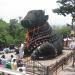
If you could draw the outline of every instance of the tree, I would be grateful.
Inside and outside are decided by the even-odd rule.
[[[72,30],[73,28],[73,24],[75,20],[75,0],[58,0],[57,2],[59,6],[59,8],[53,9],[54,14],[55,13],[58,13],[58,15],[62,15],[67,16],[65,15],[71,14],[72,20]]]
[[[13,37],[14,39],[15,37],[16,29],[16,25],[18,21],[16,20],[18,19],[10,19],[10,23],[9,30],[11,32],[9,32]]]
[[[15,19],[11,19],[10,21],[10,25],[8,31],[9,29],[9,34],[14,38],[14,42],[17,43],[20,39],[23,43],[25,41],[25,37],[26,29],[22,27],[21,23],[20,22],[21,17],[19,17],[20,19],[19,20]]]
[[[61,26],[63,27],[56,26],[58,27],[52,28],[63,36],[63,38],[64,38],[68,36],[70,36],[70,28],[66,26]]]
[[[7,23],[1,19],[0,20],[0,48],[2,48],[3,44],[5,46],[9,46],[11,44],[16,44],[20,39],[23,43],[25,41],[25,37],[26,29],[22,27],[22,24],[21,26],[20,21],[19,23],[17,19],[12,19],[11,18],[10,23]]]
[[[8,31],[7,31],[9,26],[10,25],[1,19],[0,20],[0,47],[4,45],[2,44],[7,45],[7,41],[6,37],[8,33]]]

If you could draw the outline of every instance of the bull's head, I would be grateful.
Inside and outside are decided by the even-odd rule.
[[[30,28],[40,26],[44,24],[48,19],[48,15],[45,15],[45,12],[42,10],[31,10],[33,11],[29,11],[25,17],[21,22],[22,26],[26,28]]]

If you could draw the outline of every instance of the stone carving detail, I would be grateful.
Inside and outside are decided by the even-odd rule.
[[[53,30],[52,29],[52,28],[47,21],[48,19],[48,15],[45,15],[45,12],[42,10],[33,10],[29,11],[25,17],[21,22],[22,26],[28,29],[26,36],[26,42],[25,55],[28,54],[30,54],[32,59],[40,59],[41,56],[43,59],[46,58],[51,58],[61,54],[62,53],[63,45],[63,40],[62,36],[57,33]]]

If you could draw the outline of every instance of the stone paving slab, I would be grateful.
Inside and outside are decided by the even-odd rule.
[[[57,75],[75,75],[75,64],[73,68],[72,63],[72,61],[70,64],[66,66],[63,70],[58,73]]]

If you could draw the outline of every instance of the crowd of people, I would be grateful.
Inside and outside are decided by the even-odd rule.
[[[17,46],[13,49],[16,49],[14,50],[16,53],[17,58],[16,56],[15,58],[15,56],[11,54],[10,58],[6,58],[6,55],[5,54],[1,55],[0,60],[0,67],[7,68],[12,70],[17,71],[24,73],[26,72],[25,69],[26,71],[26,67],[22,59],[24,55],[24,44],[20,42],[19,42]]]
[[[5,55],[2,55],[0,58],[0,65],[1,67],[10,69],[16,71],[24,73],[26,72],[26,67],[22,59],[16,59],[12,54],[8,60]]]

